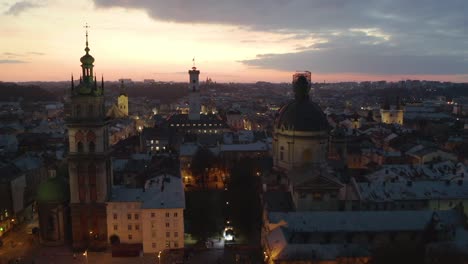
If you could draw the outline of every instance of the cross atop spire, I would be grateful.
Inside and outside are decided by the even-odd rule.
[[[90,28],[90,27],[87,22],[86,22],[85,26],[82,27],[86,28],[86,46],[85,50],[88,54],[89,51],[88,44],[88,28]]]
[[[193,64],[194,69],[195,67],[195,58],[194,56],[192,60]]]

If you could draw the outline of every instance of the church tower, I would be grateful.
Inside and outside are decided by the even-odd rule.
[[[388,101],[388,99],[386,99],[384,104],[383,105],[380,110],[381,118],[381,122],[387,124],[396,124],[403,125],[404,119],[404,114],[405,110],[403,106],[401,104],[399,97],[397,97],[396,100],[396,105],[390,105]]]
[[[125,90],[124,83],[122,79],[121,81],[121,89],[120,94],[117,99],[117,102],[119,110],[126,115],[127,117],[129,113],[128,108],[128,96]]]
[[[68,166],[70,178],[69,182],[73,249],[84,249],[97,250],[105,248],[107,244],[106,203],[110,195],[112,180],[111,162],[109,155],[108,125],[105,117],[104,86],[103,77],[100,85],[98,85],[93,69],[94,58],[89,54],[88,39],[88,33],[86,30],[86,53],[81,59],[82,75],[77,86],[73,81],[71,85],[70,106],[71,113],[66,121],[68,130],[69,144]]]
[[[201,107],[199,89],[199,76],[200,72],[194,65],[191,70],[188,71],[189,75],[189,88],[190,92],[189,97],[189,103],[190,107],[189,112],[189,120],[200,120],[200,115]]]

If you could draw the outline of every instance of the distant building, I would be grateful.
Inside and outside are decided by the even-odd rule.
[[[109,202],[107,202],[107,232],[110,240],[115,235],[120,243],[137,244],[141,244],[145,253],[154,253],[168,249],[184,248],[184,217],[185,199],[183,185],[180,177],[168,175],[161,175],[148,180],[145,184],[144,188],[128,188],[117,186],[112,189],[112,196]]]
[[[404,108],[400,103],[399,99],[397,99],[397,101],[396,105],[390,105],[387,100],[383,105],[380,110],[381,118],[381,122],[387,124],[394,124],[403,125],[404,117],[404,112],[405,112]]]
[[[311,72],[309,71],[297,71],[297,72],[293,74],[293,78],[292,82],[295,83],[298,79],[300,76],[304,76],[307,80],[309,83],[310,85],[311,83]]]
[[[122,80],[121,85],[121,91],[119,97],[118,95],[117,103],[119,110],[124,113],[125,117],[129,115],[129,111],[128,106],[129,105],[128,100],[128,95],[125,90],[124,83]]]
[[[189,120],[199,120],[200,118],[201,106],[200,98],[200,94],[199,77],[200,72],[195,66],[190,70],[188,71],[189,75],[189,88],[190,92],[189,97],[189,103],[190,107],[189,112]]]

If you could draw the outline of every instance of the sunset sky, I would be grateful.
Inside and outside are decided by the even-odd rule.
[[[95,59],[95,72],[109,80],[128,78],[136,80],[151,79],[166,81],[187,81],[187,71],[192,65],[192,58],[195,57],[197,67],[201,70],[201,79],[208,77],[220,82],[253,82],[257,81],[290,82],[292,73],[297,70],[310,70],[314,81],[344,81],[422,79],[468,82],[468,1],[464,0],[355,0],[120,0],[0,0],[0,81],[57,81],[69,79],[72,72],[77,78],[80,73],[80,57],[84,55],[86,22],[90,25],[89,34],[90,53]]]

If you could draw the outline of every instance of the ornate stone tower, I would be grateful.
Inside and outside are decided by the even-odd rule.
[[[80,249],[98,250],[107,247],[106,203],[110,195],[112,176],[111,161],[109,157],[108,130],[104,107],[104,88],[103,77],[99,87],[93,72],[93,66],[94,58],[89,54],[88,39],[88,34],[86,30],[86,53],[81,59],[82,75],[77,86],[72,82],[71,86],[70,107],[71,112],[67,120],[69,143],[69,153],[68,158],[69,174],[71,219],[73,248]]]
[[[125,115],[126,116],[128,116],[129,113],[128,108],[128,96],[125,90],[125,88],[123,80],[121,82],[121,89],[120,94],[117,101],[118,107]]]
[[[200,72],[194,65],[191,70],[188,71],[189,75],[189,88],[190,92],[189,99],[190,108],[189,113],[189,120],[199,120],[200,118],[201,105],[200,101],[199,86],[199,76]]]
[[[387,99],[386,99],[384,104],[383,105],[380,110],[381,118],[381,122],[387,124],[396,124],[403,125],[404,119],[404,114],[405,110],[403,106],[401,105],[399,97],[397,97],[395,105],[390,105]]]

